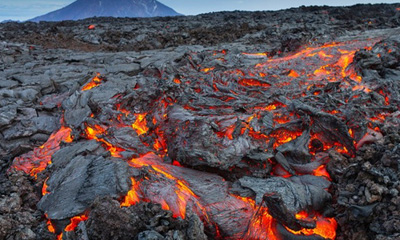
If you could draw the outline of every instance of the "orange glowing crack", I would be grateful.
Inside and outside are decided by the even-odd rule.
[[[313,235],[318,235],[326,239],[331,239],[331,240],[335,239],[336,235],[337,221],[333,218],[325,218],[321,216],[317,215],[312,218],[316,221],[316,228],[312,229],[306,229],[304,228],[298,231],[291,230],[290,228],[286,227],[285,228],[290,232],[296,235],[304,235],[308,236]],[[302,217],[298,219],[303,219],[308,218],[308,214],[304,212],[299,214],[301,215],[295,215],[300,217]]]
[[[91,81],[82,87],[81,90],[84,91],[89,90],[99,85],[100,85],[103,80],[100,76],[101,76],[100,73],[97,73],[97,75],[91,79]]]
[[[361,90],[367,93],[372,91],[368,86],[361,84],[362,80],[362,76],[358,75],[353,66],[351,66],[355,53],[359,47],[356,50],[354,46],[351,50],[341,49],[347,47],[349,43],[341,42],[343,43],[328,43],[319,47],[308,47],[296,53],[286,56],[267,60],[266,62],[257,64],[256,68],[262,67],[275,68],[277,63],[299,59],[303,59],[307,57],[312,57],[317,56],[324,62],[330,61],[333,63],[325,64],[315,69],[310,73],[305,75],[310,77],[310,80],[314,80],[312,76],[316,76],[320,80],[324,79],[331,82],[338,81],[338,77],[343,78],[343,87],[349,88],[350,86],[353,91]],[[291,70],[288,75],[289,77],[296,78],[301,75],[294,70]],[[274,84],[278,87],[282,87],[290,85],[290,82],[280,81],[282,82]],[[353,86],[345,79],[348,78],[359,85]],[[337,54],[333,55],[330,51],[337,51]],[[357,40],[351,43],[354,43],[358,45]],[[362,48],[370,48],[369,46]],[[331,61],[335,61],[336,56],[336,63]]]
[[[330,75],[332,72],[326,69],[330,67],[330,65],[325,65],[323,66],[322,66],[319,68],[315,70],[313,74],[317,76],[321,76]]]
[[[47,191],[47,186],[48,188],[47,184],[47,181],[49,177],[47,177],[44,182],[42,188],[42,196],[43,196],[50,193],[50,192]]]
[[[55,229],[54,225],[51,223],[50,219],[49,219],[47,214],[45,214],[45,218],[47,219],[47,227],[49,231],[49,232],[54,233],[56,232]]]
[[[85,130],[87,138],[88,139],[92,140],[93,139],[99,142],[101,142],[105,145],[107,150],[110,152],[113,157],[122,157],[121,152],[125,150],[114,146],[103,138],[99,138],[98,136],[106,133],[106,130],[102,127],[99,125],[95,125],[92,127],[88,126],[87,125]]]
[[[178,78],[174,78],[173,81],[177,84],[181,84],[181,80]]]
[[[133,114],[137,117],[136,118],[135,122],[131,125],[134,130],[136,130],[136,131],[138,135],[142,135],[148,132],[149,128],[147,126],[147,121],[145,117],[146,117],[147,113],[142,113],[138,114]]]
[[[270,136],[275,138],[275,142],[273,145],[274,149],[275,149],[280,146],[293,140],[300,136],[303,133],[301,132],[291,132],[286,130],[283,130],[270,134]]]
[[[259,81],[255,79],[240,79],[238,83],[243,86],[250,87],[248,86],[263,87],[270,87],[271,85],[271,84]]]
[[[252,208],[254,213],[249,223],[247,231],[242,239],[260,239],[277,240],[281,240],[277,235],[275,231],[275,219],[268,213],[268,209],[262,206],[258,207],[253,199],[247,197],[243,197],[232,195],[246,204],[247,204]]]
[[[321,50],[321,51],[314,53],[308,54],[307,57],[312,57],[316,55],[318,55],[321,60],[326,61],[329,59],[334,57],[334,55],[327,54],[324,50]]]
[[[161,174],[162,174],[169,179],[174,180],[176,183],[176,187],[178,188],[175,192],[179,200],[177,202],[180,211],[179,216],[183,219],[185,219],[186,209],[187,202],[190,197],[194,197],[197,198],[197,197],[187,185],[184,181],[177,178],[173,176],[160,168],[163,166],[158,167],[153,165],[152,168],[157,172]],[[175,212],[174,215],[177,217]]]
[[[249,53],[243,52],[242,54],[247,56],[258,57],[268,57],[268,53]]]
[[[51,157],[54,153],[60,149],[60,143],[65,142],[69,143],[73,141],[71,134],[72,130],[68,127],[62,126],[58,131],[51,134],[48,140],[41,146],[36,148],[32,151],[22,155],[14,159],[13,167],[18,170],[24,171],[26,173],[37,178],[37,174],[43,171],[51,162]]]
[[[126,116],[128,116],[131,112],[129,110],[122,108],[120,103],[116,104],[116,109],[122,113]]]
[[[226,131],[225,134],[225,135],[229,140],[233,140],[233,135],[232,135],[234,131],[235,127],[235,123],[234,125],[229,126]]]
[[[363,92],[368,93],[372,91],[372,90],[365,86],[361,84],[359,85],[357,85],[352,88],[352,91],[365,91]]]
[[[253,108],[257,110],[261,110],[270,111],[275,110],[279,107],[287,107],[286,105],[279,102],[275,102],[271,104],[269,104],[269,105],[265,107],[261,106],[257,106]]]
[[[331,181],[330,174],[327,172],[326,167],[325,165],[322,165],[320,166],[316,169],[314,170],[312,175],[317,176],[321,176],[325,177],[330,181]]]
[[[140,197],[139,199],[138,193],[140,190],[139,186],[140,184],[133,178],[131,178],[132,186],[131,190],[129,190],[122,203],[121,202],[121,207],[126,207],[134,205],[140,202]]]
[[[200,70],[202,72],[207,73],[215,69],[215,67],[210,67],[212,68],[204,68]]]
[[[272,59],[269,59],[267,62],[258,64],[257,63],[256,67],[263,67],[272,62],[280,62],[292,60],[298,58],[302,56],[308,56],[316,51],[328,48],[336,47],[345,45],[343,44],[345,43],[327,43],[322,46],[318,47],[308,47],[294,54],[284,57]]]
[[[162,148],[163,150],[163,145],[161,141],[157,138],[156,137],[155,142],[153,146],[155,150],[160,151]]]
[[[88,219],[88,216],[85,214],[82,215],[73,217],[72,219],[71,217],[71,220],[70,224],[66,226],[64,230],[68,232],[70,231],[74,231],[76,227],[77,227],[80,222],[85,221]]]
[[[300,76],[296,71],[292,70],[291,69],[288,75],[289,76],[294,78],[298,78]]]

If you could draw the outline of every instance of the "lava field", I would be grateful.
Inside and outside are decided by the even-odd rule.
[[[187,239],[350,240],[368,239],[389,240],[400,238],[400,4],[381,4],[346,7],[303,7],[272,12],[220,12],[195,16],[139,19],[119,18],[94,18],[78,21],[0,24],[0,240],[39,239],[90,240],[94,239],[183,240]]]

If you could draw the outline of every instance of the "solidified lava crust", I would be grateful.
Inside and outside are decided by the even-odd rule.
[[[382,4],[347,7],[304,7],[273,12],[222,12],[196,16],[143,19],[96,18],[54,23],[10,23],[0,24],[0,208],[0,239],[317,239],[373,239],[388,240],[400,238],[400,134],[400,4]],[[87,30],[90,24],[97,26],[94,30]]]

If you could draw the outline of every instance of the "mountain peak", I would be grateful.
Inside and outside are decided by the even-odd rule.
[[[174,16],[181,15],[171,8],[155,0],[78,0],[63,8],[29,20],[34,22],[45,21],[53,21],[76,20],[93,17],[145,17],[168,16]]]

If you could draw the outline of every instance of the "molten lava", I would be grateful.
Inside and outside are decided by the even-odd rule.
[[[190,121],[197,115],[207,119],[204,129],[211,132],[221,146],[240,151],[241,149],[232,143],[239,139],[249,145],[256,143],[261,155],[266,152],[277,153],[281,146],[301,137],[305,127],[311,127],[313,123],[312,117],[302,115],[294,111],[294,100],[302,97],[315,101],[334,90],[327,87],[330,83],[338,83],[344,90],[355,93],[337,101],[341,104],[345,104],[373,91],[357,72],[353,63],[354,55],[358,49],[371,50],[370,46],[377,40],[370,40],[327,44],[317,47],[306,47],[296,53],[282,57],[268,58],[268,53],[243,53],[243,56],[254,57],[261,61],[251,69],[232,69],[221,71],[214,67],[192,66],[198,74],[202,74],[201,84],[193,85],[189,92],[194,95],[193,99],[187,99],[182,103],[171,97],[160,96],[157,100],[149,104],[149,110],[138,109],[138,113],[122,108],[120,101],[113,106],[112,111],[119,111],[118,116],[113,116],[109,123],[97,121],[95,114],[90,115],[94,122],[86,122],[80,136],[97,141],[116,158],[122,158],[125,149],[113,145],[109,137],[112,128],[127,127],[136,132],[137,136],[149,152],[145,154],[139,153],[128,161],[129,166],[140,170],[146,169],[146,177],[131,177],[131,188],[121,200],[120,207],[128,207],[143,201],[159,203],[163,209],[171,211],[174,217],[185,219],[188,207],[201,218],[205,224],[213,226],[217,235],[221,234],[220,239],[229,236],[233,239],[259,239],[282,240],[277,229],[279,222],[270,215],[264,203],[257,205],[253,198],[226,194],[227,202],[208,202],[202,198],[190,181],[192,176],[182,170],[187,163],[171,156],[171,147],[178,131],[183,131],[187,135],[180,140],[180,148],[186,148],[191,140]],[[52,134],[46,143],[30,152],[14,159],[13,167],[35,177],[51,163],[51,156],[60,149],[61,142],[69,143],[73,141],[70,127],[62,126],[59,131]],[[322,216],[320,213],[310,213],[303,211],[296,214],[296,219],[316,222],[316,228],[294,231],[287,227],[285,229],[295,235],[309,236],[318,235],[327,239],[335,239],[337,223],[335,219]],[[340,153],[350,155],[352,145],[343,143],[331,138],[324,138],[325,131],[310,132],[310,141],[307,153],[314,162],[319,152],[334,149]],[[220,230],[221,226],[213,221],[213,214],[228,211],[237,212],[247,212],[240,225],[246,225],[246,230],[233,236]],[[367,142],[380,141],[382,136],[379,129],[370,129],[356,144],[357,149]],[[324,162],[305,173],[296,173],[296,175],[311,174],[331,181]],[[197,80],[182,72],[182,76],[170,78],[174,87],[184,87]],[[328,115],[335,119],[343,118],[344,113],[332,107],[326,108],[321,104],[320,115]],[[79,216],[73,217],[64,230],[72,232],[80,222],[88,219],[89,212]],[[277,163],[273,163],[273,174],[288,178],[295,173]],[[98,86],[104,79],[98,74],[80,90],[85,91]],[[368,116],[371,121],[385,122],[386,114],[381,112],[373,116]],[[377,92],[386,105],[390,105],[390,97],[384,89]],[[347,138],[354,142],[356,128],[345,128]],[[252,100],[275,94],[281,97],[268,101],[252,102]],[[169,133],[163,126],[170,121],[179,122]],[[200,97],[210,97],[218,104],[211,104],[206,100],[194,103]],[[47,179],[43,183],[42,194],[53,194],[47,192]],[[55,233],[55,228],[48,219],[48,231]],[[249,102],[240,101],[241,94],[249,97]],[[217,58],[221,54],[226,55],[226,51],[212,53]],[[208,144],[207,139],[195,146],[202,146]],[[200,126],[200,121],[193,121],[196,127]],[[203,156],[195,159],[200,162],[204,161]],[[179,117],[175,119],[170,118],[175,113]],[[161,161],[169,158],[171,164]],[[271,156],[266,164],[273,161]],[[308,112],[306,108],[298,112]],[[288,91],[282,96],[283,89]],[[311,64],[299,64],[306,61]],[[138,85],[132,91],[140,89]],[[180,123],[180,118],[187,118]],[[230,166],[229,171],[237,166]],[[119,94],[115,99],[121,99]]]
[[[140,135],[147,133],[148,130],[146,118],[146,113],[142,114],[135,114],[136,118],[136,121],[132,124],[132,128],[136,130],[137,134]]]
[[[140,190],[140,184],[133,178],[131,178],[132,183],[132,187],[130,191],[128,192],[123,201],[121,204],[121,207],[127,207],[133,205],[140,202],[140,197],[139,199],[138,193]]]
[[[81,90],[84,91],[90,90],[91,89],[99,85],[100,85],[103,80],[101,77],[100,73],[96,73],[98,74],[96,76],[92,78],[90,82],[83,86]]]
[[[73,141],[71,134],[71,129],[67,127],[62,126],[58,131],[53,133],[49,138],[46,143],[41,146],[36,148],[32,151],[22,155],[14,159],[13,166],[15,169],[23,171],[28,174],[37,178],[37,174],[41,172],[46,169],[47,165],[51,163],[51,156],[60,149],[60,142],[66,142],[68,143]]]
[[[64,230],[68,232],[68,231],[72,231],[77,227],[80,222],[85,221],[89,218],[88,217],[86,214],[82,214],[82,215],[71,218],[71,220],[70,224],[68,224]]]
[[[312,229],[306,229],[304,228],[298,231],[294,231],[289,228],[286,227],[287,230],[292,233],[296,235],[303,235],[307,236],[314,235],[318,235],[326,239],[335,239],[336,235],[337,221],[333,218],[324,218],[317,214],[310,218],[316,222],[316,228]],[[298,219],[310,219],[309,213],[305,212],[301,212],[296,215],[297,220]]]
[[[106,148],[111,154],[114,157],[121,157],[121,156],[120,152],[124,150],[114,146],[103,138],[101,137],[106,133],[106,129],[99,125],[95,125],[93,127],[89,126],[86,126],[85,132],[88,139],[93,139],[99,142],[102,142]]]

